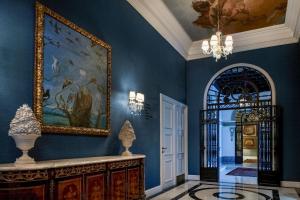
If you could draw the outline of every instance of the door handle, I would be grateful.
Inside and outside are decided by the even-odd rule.
[[[168,147],[162,147],[162,155],[164,153],[167,148]]]

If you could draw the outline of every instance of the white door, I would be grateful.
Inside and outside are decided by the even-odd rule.
[[[163,99],[162,104],[162,145],[161,149],[162,159],[162,168],[163,172],[162,173],[163,177],[162,178],[163,182],[162,184],[163,188],[167,188],[174,185],[175,183],[175,177],[174,168],[175,164],[174,159],[175,154],[174,149],[174,129],[175,131],[174,122],[174,105],[171,103]]]
[[[186,151],[187,145],[185,144],[187,135],[185,126],[186,120],[185,121],[186,113],[186,106],[179,102],[166,96],[161,94],[161,131],[161,183],[163,190],[176,184],[176,176],[179,176],[185,174],[186,165],[187,165],[186,155]]]

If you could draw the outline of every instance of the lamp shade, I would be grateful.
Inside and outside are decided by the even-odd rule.
[[[130,91],[129,94],[129,100],[135,100],[136,96],[136,95],[135,91]]]
[[[202,50],[204,51],[208,51],[209,49],[209,42],[206,40],[205,39],[202,43]]]
[[[136,100],[139,102],[144,102],[144,94],[140,93],[137,93],[136,96]]]
[[[210,45],[214,47],[215,46],[218,44],[218,39],[217,35],[212,35],[210,42]]]
[[[233,44],[233,39],[231,35],[227,35],[229,36],[226,36],[225,43],[226,46],[232,46]]]

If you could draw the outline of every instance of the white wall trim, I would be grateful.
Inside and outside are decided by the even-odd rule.
[[[276,105],[276,89],[275,84],[268,72],[261,68],[255,65],[247,63],[237,63],[225,67],[220,70],[216,73],[214,75],[207,84],[205,90],[203,98],[203,109],[206,110],[207,108],[207,97],[208,91],[213,81],[221,74],[227,70],[236,67],[243,66],[255,69],[256,70],[263,74],[267,79],[271,87],[272,97],[272,105]]]
[[[189,49],[192,43],[192,41],[188,35],[171,12],[163,2],[162,0],[127,0],[151,25],[181,54],[185,59]]]
[[[188,180],[193,180],[200,181],[200,175],[188,175]]]
[[[300,182],[288,181],[281,181],[281,186],[284,187],[299,188],[300,188]]]
[[[156,194],[160,192],[162,192],[162,188],[160,184],[159,186],[154,187],[147,190],[145,192],[147,198]]]
[[[202,40],[193,42],[189,36],[162,0],[127,0],[159,33],[187,60],[200,59],[210,56],[202,54],[201,44]],[[280,25],[277,25],[259,29],[233,34],[234,44],[234,53],[239,52],[275,46],[287,44],[296,43],[299,41],[300,31],[300,0],[288,0],[288,4],[287,9],[285,23]]]

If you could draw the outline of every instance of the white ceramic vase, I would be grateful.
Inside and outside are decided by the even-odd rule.
[[[33,158],[32,158],[28,155],[28,151],[33,148],[36,140],[39,136],[40,135],[34,134],[20,134],[18,135],[11,135],[15,141],[17,148],[21,150],[23,153],[24,154],[20,157],[16,159],[15,164],[34,164],[35,162]]]

